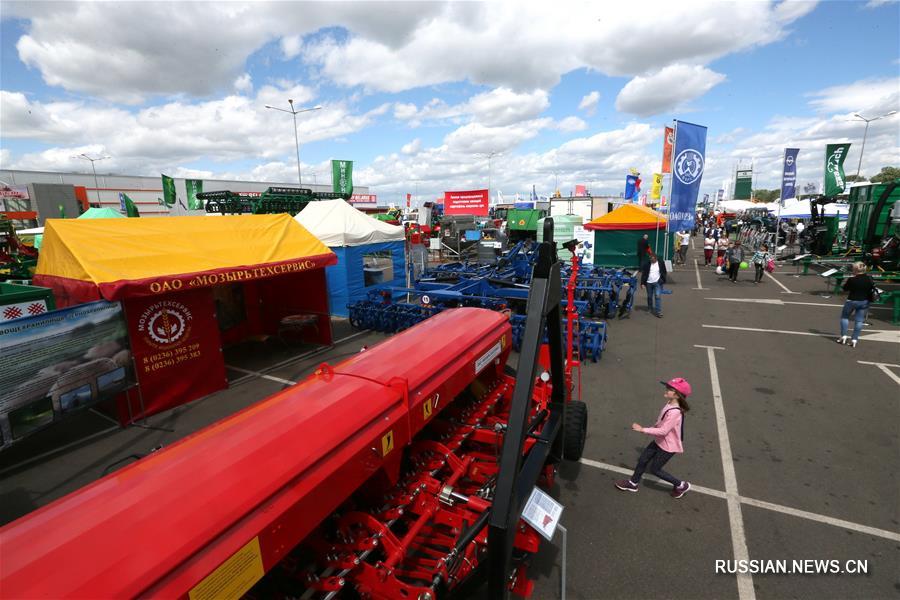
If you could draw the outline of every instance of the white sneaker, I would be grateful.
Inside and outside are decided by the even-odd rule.
[[[838,343],[842,345],[846,345],[848,340],[848,336],[842,336],[834,340]]]

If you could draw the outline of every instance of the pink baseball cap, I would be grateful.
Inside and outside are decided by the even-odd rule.
[[[692,388],[688,381],[681,377],[677,377],[666,381],[660,381],[660,383],[676,391],[686,398],[692,394]]]

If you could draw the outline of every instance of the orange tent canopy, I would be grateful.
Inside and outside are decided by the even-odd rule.
[[[585,224],[585,229],[592,230],[631,230],[664,228],[667,222],[666,217],[660,213],[648,207],[635,204],[625,204],[607,214],[597,218]]]

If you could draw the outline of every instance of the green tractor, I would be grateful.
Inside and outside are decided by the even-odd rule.
[[[538,222],[542,219],[549,215],[549,210],[536,208],[532,209],[524,209],[512,208],[507,211],[506,217],[509,241],[513,243],[526,239],[537,240]]]

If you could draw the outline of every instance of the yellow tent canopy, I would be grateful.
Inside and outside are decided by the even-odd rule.
[[[43,244],[34,279],[36,284],[51,287],[71,300],[86,301],[99,299],[116,300],[124,297],[153,295],[173,291],[193,289],[224,283],[252,280],[324,267],[336,263],[336,255],[288,214],[209,217],[197,216],[133,219],[100,219],[94,220],[48,219],[45,224]]]
[[[666,226],[666,217],[650,208],[645,206],[634,204],[625,204],[614,210],[585,224],[585,229],[592,230],[615,230],[638,229],[654,229]]]

